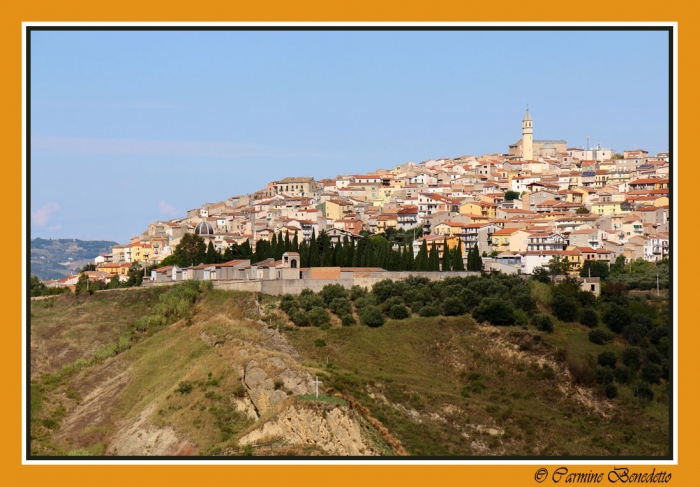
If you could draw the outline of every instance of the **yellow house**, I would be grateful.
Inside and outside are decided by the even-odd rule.
[[[496,213],[497,205],[492,203],[482,202],[471,202],[460,205],[459,210],[459,214],[472,215],[478,215],[488,219],[486,220],[496,218]]]
[[[385,231],[390,228],[396,229],[398,224],[397,214],[382,214],[377,216],[377,230],[381,232]]]
[[[660,197],[653,201],[653,206],[658,207],[664,207],[669,205],[669,198],[667,197]]]
[[[591,213],[597,215],[609,215],[614,214],[629,213],[623,210],[621,206],[624,202],[616,201],[598,201],[600,202],[593,203],[591,207]]]
[[[342,214],[341,205],[336,202],[332,200],[328,200],[316,206],[317,209],[323,213],[323,216],[336,220],[342,219],[343,215]]]
[[[97,267],[96,270],[108,273],[113,276],[116,275],[127,275],[132,264],[125,262],[120,263],[108,263]]]
[[[460,236],[464,233],[464,229],[467,224],[459,222],[444,221],[439,224],[435,226],[434,230],[435,234],[441,235],[452,236]]]
[[[506,227],[491,234],[492,242],[492,250],[499,252],[510,251],[510,242],[513,235],[520,230],[520,228]]]

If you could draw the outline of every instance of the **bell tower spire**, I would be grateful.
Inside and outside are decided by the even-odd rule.
[[[522,123],[522,160],[533,160],[533,122],[529,112],[529,106],[527,106],[526,111]]]

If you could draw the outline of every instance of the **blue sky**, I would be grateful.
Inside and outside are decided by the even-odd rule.
[[[586,140],[620,151],[640,147],[654,153],[668,150],[668,44],[665,32],[341,31],[47,32],[31,33],[31,237],[97,239],[126,242],[153,221],[177,217],[202,204],[261,189],[271,180],[292,176],[332,177],[339,174],[362,173],[411,161],[502,152],[519,139],[525,106],[530,105],[536,139],[565,139],[569,146],[585,146]]]

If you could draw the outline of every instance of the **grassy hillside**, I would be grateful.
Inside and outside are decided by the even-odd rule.
[[[599,345],[588,338],[591,329],[577,322],[553,318],[553,332],[542,331],[528,321],[500,327],[474,321],[479,304],[467,313],[443,305],[458,289],[443,293],[442,303],[425,301],[439,286],[396,287],[414,307],[397,304],[396,296],[380,299],[357,289],[341,298],[337,289],[295,297],[277,297],[211,290],[195,282],[173,287],[100,292],[88,297],[62,296],[32,303],[31,331],[32,343],[32,452],[37,455],[163,454],[168,455],[326,455],[320,434],[302,446],[280,433],[264,443],[250,440],[266,422],[274,432],[285,428],[278,411],[299,411],[312,431],[327,426],[339,411],[360,426],[362,441],[374,454],[436,456],[660,456],[668,453],[668,386],[664,380],[647,384],[654,397],[637,394],[643,369],[628,370],[629,379],[606,380],[608,370],[596,363],[602,352],[611,352],[619,371],[629,343],[619,334]],[[533,317],[550,312],[552,289],[538,284],[526,285],[532,304],[524,299],[518,282],[499,281],[483,287],[512,285],[511,292]],[[252,412],[266,402],[255,402],[259,390],[250,389],[251,369],[263,370],[271,393],[278,393],[279,406]],[[630,307],[649,314],[664,307],[664,299],[627,299]],[[298,379],[306,375],[320,378],[322,398],[318,402]],[[415,310],[431,306],[456,316],[421,316]],[[384,324],[349,324],[364,322],[375,305]],[[655,346],[642,349],[642,361],[650,359]],[[391,319],[391,315],[403,316],[395,306],[405,306],[408,318]],[[605,387],[616,384],[617,395],[609,399]],[[380,286],[374,291],[391,295],[394,289]]]
[[[107,241],[87,241],[75,239],[46,239],[36,238],[31,240],[30,267],[30,275],[36,275],[42,280],[57,279],[70,275],[73,269],[83,267],[87,262],[94,263],[94,259],[102,253],[110,253],[112,246],[117,245],[117,242]]]
[[[307,392],[295,379],[299,375],[288,345],[258,320],[259,310],[254,294],[214,291],[196,282],[174,287],[99,292],[84,298],[65,296],[32,302],[31,452],[37,456],[68,455],[320,455],[324,450],[315,444],[299,445],[281,438],[271,441],[239,442],[240,438],[274,416],[278,410],[259,411],[250,398],[254,392],[259,400],[260,391],[244,385],[241,373],[255,364],[258,370],[266,370],[274,381],[274,392],[281,392],[284,399],[278,406],[310,411],[322,422],[340,407],[344,415],[366,425],[365,442],[377,451],[393,452],[361,415],[348,410],[347,402],[334,398],[324,401],[309,400]],[[280,378],[271,374],[281,360],[284,366]]]

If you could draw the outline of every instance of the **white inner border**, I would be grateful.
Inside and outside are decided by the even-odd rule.
[[[138,464],[179,465],[498,465],[598,465],[605,466],[595,472],[607,472],[617,465],[653,466],[658,465],[678,465],[678,339],[678,224],[679,220],[678,185],[678,22],[515,22],[473,23],[445,22],[210,22],[22,22],[22,252],[22,453],[22,465],[134,465]],[[26,253],[27,235],[26,218],[27,214],[26,185],[26,144],[28,135],[26,131],[26,27],[252,27],[492,27],[673,27],[673,78],[672,83],[673,97],[672,120],[673,124],[672,159],[673,173],[672,189],[673,211],[672,217],[673,231],[672,240],[673,257],[673,349],[673,460],[646,461],[636,460],[485,460],[416,460],[409,457],[405,460],[255,460],[211,460],[189,461],[176,456],[169,460],[27,460],[26,413],[27,406],[26,371],[27,322],[26,309],[27,296]],[[570,472],[577,471],[569,467]]]

